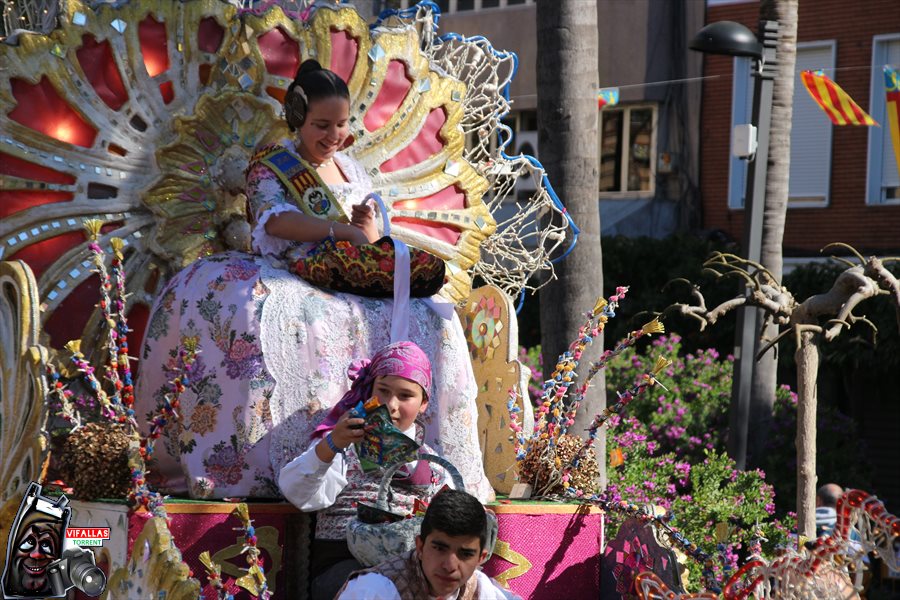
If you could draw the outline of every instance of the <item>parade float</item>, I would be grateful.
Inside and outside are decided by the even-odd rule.
[[[567,431],[594,375],[616,354],[662,327],[655,320],[636,330],[575,381],[582,350],[599,334],[627,289],[599,301],[543,391],[536,416],[524,390],[513,301],[565,256],[576,229],[534,158],[506,153],[511,133],[500,121],[509,110],[508,90],[517,59],[481,38],[437,33],[439,10],[426,2],[405,11],[388,11],[369,24],[351,6],[328,3],[288,8],[271,1],[246,8],[218,0],[140,1],[93,5],[72,0],[61,7],[56,26],[46,34],[14,31],[0,48],[5,73],[0,81],[0,195],[0,281],[1,521],[5,536],[28,484],[64,471],[72,489],[72,523],[108,529],[109,538],[94,554],[108,577],[107,598],[305,598],[311,518],[287,503],[247,498],[207,501],[162,497],[147,483],[155,442],[181,420],[180,402],[196,356],[188,346],[173,359],[169,394],[151,416],[134,413],[138,355],[154,299],[170,277],[199,258],[248,245],[243,173],[257,145],[283,135],[282,100],[300,61],[313,57],[345,79],[351,92],[352,155],[363,164],[388,208],[396,237],[445,260],[448,275],[441,295],[458,307],[479,389],[477,419],[485,471],[501,498],[519,481],[556,502],[496,502],[500,533],[486,572],[527,598],[599,597],[603,578],[622,596],[633,589],[644,598],[675,598],[682,588],[678,560],[713,561],[668,523],[668,517],[629,503],[611,503],[599,495],[591,446],[600,426],[656,382],[664,363],[657,364],[597,418],[585,438]],[[843,498],[836,535],[770,562],[754,555],[724,588],[725,597],[775,597],[789,584],[799,598],[846,548],[853,530],[856,547],[897,563],[891,548],[900,535],[900,523],[875,499],[856,491]],[[604,517],[609,511],[629,517],[615,541],[604,539]],[[55,442],[49,434],[59,428],[67,433]]]

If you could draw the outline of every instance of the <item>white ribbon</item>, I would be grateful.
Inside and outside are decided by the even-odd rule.
[[[410,256],[408,246],[400,240],[392,238],[394,249],[394,294],[391,327],[391,342],[405,341],[409,338],[410,290]],[[386,207],[380,196],[373,192],[364,197],[363,203],[367,203],[370,199],[375,201],[381,210],[383,225],[383,236],[391,237],[391,226]]]

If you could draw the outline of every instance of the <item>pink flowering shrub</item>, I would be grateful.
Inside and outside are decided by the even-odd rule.
[[[655,339],[644,354],[627,352],[612,361],[607,370],[608,396],[628,387],[662,355],[675,362],[660,378],[669,391],[657,388],[628,405],[624,415],[613,415],[608,422],[607,449],[621,449],[624,461],[621,466],[608,468],[608,486],[605,492],[606,499],[641,505],[656,505],[672,513],[670,524],[714,558],[713,576],[721,584],[745,559],[758,522],[764,538],[763,551],[770,556],[776,545],[785,543],[792,524],[790,517],[783,522],[775,518],[775,492],[762,471],[738,471],[725,453],[731,378],[731,356],[723,360],[713,349],[680,356],[680,337],[673,335]],[[540,350],[521,351],[519,358],[534,371],[529,391],[534,402],[540,396]],[[703,566],[688,560],[692,590],[699,588]],[[618,515],[610,515],[607,537],[614,537],[620,522]],[[716,525],[728,528],[724,541],[715,538]]]
[[[669,391],[658,387],[650,394],[629,405],[625,414],[648,428],[648,445],[662,453],[672,453],[681,460],[693,464],[704,461],[707,451],[725,452],[728,438],[728,420],[733,372],[733,356],[722,357],[713,348],[684,354],[678,334],[655,338],[643,352],[627,352],[611,362],[606,372],[608,397],[627,386],[662,355],[674,361],[660,379]],[[836,481],[845,486],[872,489],[863,445],[859,440],[855,422],[832,407],[820,403],[817,413],[818,446],[817,453],[817,473],[821,482]],[[776,399],[769,428],[765,454],[757,459],[749,456],[749,462],[765,470],[768,482],[774,486],[777,499],[776,514],[782,516],[796,508],[796,451],[795,447],[797,395],[785,384],[776,389]]]
[[[789,518],[783,522],[775,518],[775,493],[762,471],[739,471],[723,451],[704,449],[701,460],[692,461],[681,459],[675,452],[661,452],[648,428],[635,418],[614,416],[609,419],[608,447],[621,448],[624,460],[623,465],[608,470],[607,499],[642,505],[657,505],[672,514],[670,524],[703,550],[716,558],[713,570],[715,579],[721,584],[745,558],[757,526],[767,540],[762,546],[764,553],[770,556],[777,545],[786,543],[793,521]],[[691,589],[699,587],[703,567],[695,561],[689,561]],[[607,536],[613,537],[620,521],[615,514],[610,516]],[[728,529],[723,541],[715,537],[716,526],[721,523]]]
[[[608,395],[637,377],[660,356],[668,357],[674,363],[661,375],[660,380],[669,391],[658,386],[641,401],[632,403],[628,408],[628,415],[635,417],[649,428],[652,440],[659,445],[661,452],[674,452],[680,459],[695,462],[702,460],[708,450],[724,450],[726,441],[733,361],[730,355],[723,359],[714,348],[681,355],[681,337],[675,334],[655,338],[644,354],[629,352],[611,363],[607,370]]]
[[[733,356],[722,357],[715,349],[703,349],[690,353],[683,353],[680,335],[659,336],[638,351],[630,350],[612,360],[606,369],[607,399],[614,398],[615,391],[626,389],[662,355],[675,362],[659,376],[666,389],[658,386],[627,406],[619,432],[610,430],[609,451],[624,443],[623,454],[639,440],[652,456],[671,454],[679,461],[693,465],[704,462],[709,452],[724,454],[726,449],[733,366]],[[853,420],[831,407],[820,403],[817,413],[818,446],[817,471],[820,481],[837,481],[848,487],[871,489],[867,460]],[[797,395],[787,385],[778,388],[767,440],[766,453],[757,460],[749,459],[766,471],[768,483],[773,485],[776,492],[776,514],[782,516],[795,509],[796,471],[796,454],[795,447]],[[540,347],[521,349],[519,359],[533,370],[529,391],[533,401],[539,399],[541,383]]]
[[[620,448],[625,462],[620,467],[608,469],[607,499],[660,506],[673,514],[671,524],[707,552],[716,556],[715,578],[721,582],[746,559],[757,522],[767,541],[761,546],[768,557],[775,546],[786,542],[788,532],[794,527],[796,476],[795,442],[797,397],[787,385],[778,388],[766,453],[758,462],[764,470],[738,471],[725,452],[733,366],[733,356],[721,357],[713,348],[683,354],[679,335],[657,337],[641,351],[629,351],[611,361],[606,371],[608,399],[618,390],[626,389],[662,355],[675,362],[659,377],[668,390],[658,387],[628,405],[624,415],[610,418],[607,445],[608,453]],[[852,420],[826,405],[818,408],[819,444],[817,462],[819,478],[869,489],[864,455]],[[539,399],[541,387],[540,347],[520,351],[519,359],[533,370],[529,390],[533,403]],[[691,560],[690,575],[694,585],[699,584],[702,567]],[[717,524],[728,529],[724,544],[714,537]],[[611,514],[609,536],[614,536],[617,526],[616,517]]]
[[[606,369],[607,397],[614,398],[615,391],[626,389],[662,355],[675,362],[659,376],[668,391],[657,386],[629,405],[626,412],[648,427],[650,443],[661,452],[673,452],[680,458],[691,462],[703,459],[705,450],[724,449],[727,431],[727,413],[730,397],[733,356],[722,359],[715,349],[700,350],[694,354],[681,355],[681,338],[676,335],[656,337],[643,355],[630,350],[612,360]],[[531,368],[533,373],[529,388],[533,403],[538,401],[541,389],[540,347],[520,351],[519,360]]]

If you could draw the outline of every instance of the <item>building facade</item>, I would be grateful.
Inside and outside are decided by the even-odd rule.
[[[870,0],[851,4],[836,0],[799,0],[796,73],[793,104],[789,198],[783,243],[785,268],[821,257],[820,250],[830,242],[845,242],[865,254],[896,255],[900,249],[900,177],[891,144],[886,115],[883,66],[887,64],[900,69],[900,4],[895,0]],[[730,155],[732,126],[750,122],[751,90],[749,60],[705,54],[705,62],[701,124],[701,182],[704,228],[721,229],[736,240],[742,239],[746,164]],[[835,404],[855,419],[867,448],[872,482],[879,496],[890,503],[900,498],[900,481],[895,477],[893,460],[900,452],[900,410],[895,389],[849,369],[820,369],[818,382],[820,402]],[[834,126],[799,81],[801,71],[821,69],[882,126]],[[760,10],[759,0],[708,0],[707,22],[737,21],[757,32]],[[838,444],[833,432],[821,431],[819,444]]]
[[[799,0],[797,62],[793,107],[789,201],[783,245],[785,257],[815,257],[828,242],[846,242],[865,253],[888,254],[900,250],[900,177],[888,134],[882,65],[890,64],[900,68],[900,4],[894,0],[872,0],[862,3],[848,3],[837,0]],[[704,228],[723,230],[736,240],[742,239],[746,164],[729,155],[732,125],[749,122],[752,90],[749,59],[705,54],[705,61],[701,125],[701,188]],[[821,69],[877,121],[882,127],[834,126],[801,85],[799,72]],[[760,8],[758,0],[708,0],[707,22],[736,21],[757,32]]]

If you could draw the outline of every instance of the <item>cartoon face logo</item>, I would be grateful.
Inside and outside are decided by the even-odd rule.
[[[21,503],[10,532],[7,547],[6,561],[0,586],[4,599],[37,598],[62,598],[73,586],[88,596],[99,596],[106,587],[106,575],[96,565],[93,553],[79,546],[78,540],[96,540],[109,539],[109,528],[73,528],[75,541],[68,539],[68,524],[71,513],[66,496],[52,498],[41,495],[41,485],[31,482]]]
[[[9,535],[2,585],[4,598],[23,598],[46,597],[55,595],[51,578],[52,564],[61,558],[70,511],[67,499],[63,496],[56,500],[42,496],[40,484],[31,483],[20,506]]]
[[[20,595],[43,595],[51,591],[47,570],[49,564],[60,557],[61,539],[60,522],[37,518],[32,522],[21,527],[12,548],[11,563],[5,588],[8,593]],[[41,513],[31,513],[39,517]]]

